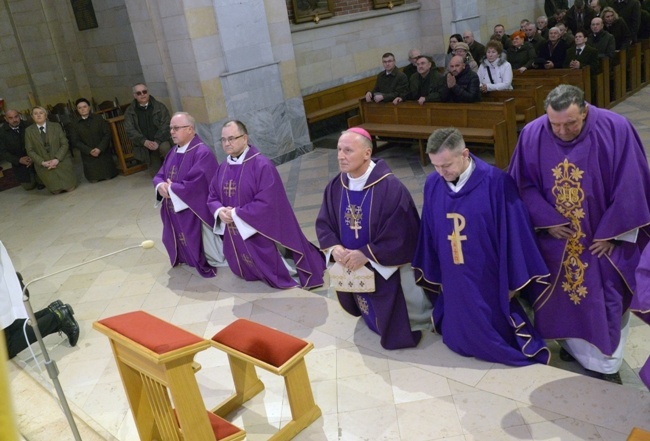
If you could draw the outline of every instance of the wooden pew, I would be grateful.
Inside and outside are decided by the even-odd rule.
[[[551,78],[559,78],[559,82],[556,84],[570,84],[578,87],[582,89],[587,97],[591,97],[591,75],[590,68],[585,67],[580,69],[556,69],[544,70],[530,69],[522,73],[515,71],[516,73],[513,77],[513,87],[516,88],[515,84],[519,83],[524,79],[532,79],[527,84],[534,84],[534,80],[543,80]]]
[[[107,119],[111,132],[114,150],[118,159],[118,168],[121,174],[128,175],[147,169],[147,164],[136,162],[133,153],[133,144],[126,134],[124,126],[124,116],[122,115],[116,117]]]
[[[500,91],[492,91],[482,95],[482,102],[502,102],[510,98],[515,99],[516,120],[518,124],[526,124],[544,113],[544,100],[546,95],[542,86]]]
[[[365,96],[366,92],[371,90],[375,87],[376,76],[372,76],[337,86],[318,92],[304,96],[303,100],[308,124],[329,118],[358,108],[359,98]]]
[[[642,62],[640,62],[642,74],[641,75],[641,85],[642,87],[650,83],[650,39],[641,40]]]
[[[630,47],[628,51],[629,60],[630,94],[637,92],[641,87],[641,74],[642,52],[642,46],[641,42],[637,42]]]
[[[511,98],[503,102],[451,103],[426,103],[422,106],[412,101],[403,102],[397,106],[386,103],[368,103],[360,99],[360,114],[348,120],[348,126],[359,126],[365,129],[374,137],[381,136],[417,140],[419,144],[419,151],[422,164],[426,165],[425,150],[425,143],[432,132],[439,128],[452,126],[458,128],[466,142],[490,145],[494,147],[496,165],[500,168],[506,168],[516,145],[517,137],[515,115],[515,100]]]

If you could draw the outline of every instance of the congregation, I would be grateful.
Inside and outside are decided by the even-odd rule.
[[[228,266],[235,275],[247,281],[260,280],[277,289],[321,287],[327,267],[341,306],[380,336],[382,348],[395,349],[418,346],[422,331],[438,332],[447,346],[461,355],[512,365],[550,362],[545,340],[561,340],[563,359],[572,360],[618,384],[630,311],[644,311],[643,299],[635,296],[635,273],[650,232],[650,172],[641,143],[631,123],[607,110],[596,108],[575,86],[559,85],[545,98],[545,114],[523,128],[508,172],[499,170],[470,153],[462,134],[455,128],[437,129],[428,139],[426,153],[435,170],[427,179],[421,220],[411,195],[382,160],[373,159],[373,137],[357,126],[341,133],[337,147],[340,173],[328,183],[315,225],[320,248],[309,242],[300,229],[275,166],[249,140],[246,124],[235,119],[224,122],[219,140],[227,158],[221,164],[197,134],[195,118],[183,111],[171,115],[166,106],[149,94],[146,83],[133,86],[133,101],[124,113],[124,125],[137,161],[149,165],[163,224],[163,241],[172,265],[188,264],[204,277],[214,277],[219,267]],[[650,14],[637,0],[606,6],[575,0],[572,7],[563,9],[558,1],[534,22],[522,20],[520,29],[508,35],[500,23],[485,46],[475,40],[472,31],[451,35],[443,67],[416,48],[408,52],[411,65],[398,69],[394,53],[385,52],[375,86],[365,94],[365,101],[399,106],[403,101],[465,103],[477,102],[490,92],[513,89],[513,71],[589,67],[595,76],[602,59],[646,36],[644,21]],[[73,147],[80,151],[84,175],[91,183],[113,178],[118,174],[111,155],[107,122],[91,113],[90,101],[80,97],[75,103],[78,115],[65,132],[58,124],[47,121],[47,109],[37,106],[32,111],[33,126],[26,126],[15,109],[7,109],[0,139],[0,157],[11,163],[24,190],[43,188],[54,194],[73,191],[78,186],[71,155]],[[634,206],[616,195],[633,193]],[[611,148],[618,139],[621,150]]]

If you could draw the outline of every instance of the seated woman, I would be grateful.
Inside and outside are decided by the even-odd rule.
[[[503,48],[500,42],[496,41],[489,41],[486,45],[486,55],[478,70],[478,74],[481,92],[485,93],[490,91],[499,90],[512,90],[512,81],[513,75],[511,66],[503,52]]]
[[[533,66],[534,63],[537,56],[534,47],[525,41],[525,34],[520,31],[516,31],[511,36],[512,45],[507,50],[507,60],[510,64],[512,69],[517,70],[522,73]]]
[[[469,47],[466,43],[462,42],[457,44],[454,50],[454,54],[462,57],[466,65],[468,65],[473,72],[478,72],[478,64],[469,51]]]
[[[76,108],[79,115],[71,125],[71,139],[72,147],[80,150],[83,166],[84,175],[88,181],[95,182],[114,178],[117,174],[117,170],[111,153],[109,148],[111,140],[108,123],[101,117],[92,114],[89,101],[84,98],[79,98],[76,102]]]
[[[463,37],[459,34],[454,34],[450,36],[449,40],[448,49],[445,58],[445,69],[447,69],[450,60],[454,55],[454,51],[458,43],[463,42]]]
[[[32,118],[35,123],[25,129],[25,146],[28,156],[32,158],[35,171],[47,189],[51,193],[56,194],[66,191],[73,191],[76,187],[77,181],[66,135],[60,124],[47,121],[47,109],[37,106],[32,109]]]

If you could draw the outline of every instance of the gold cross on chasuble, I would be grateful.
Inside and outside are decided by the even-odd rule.
[[[448,239],[451,243],[453,260],[454,264],[464,264],[464,259],[462,249],[462,241],[467,240],[467,236],[460,234],[465,227],[465,219],[462,215],[455,213],[447,213],[447,219],[453,219],[454,229],[451,235],[448,235]]]
[[[169,173],[168,178],[169,179],[173,181],[175,177],[178,173],[178,171],[176,167],[176,165],[173,165]]]

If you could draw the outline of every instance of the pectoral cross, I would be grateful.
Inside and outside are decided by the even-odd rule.
[[[169,179],[173,181],[175,176],[179,173],[178,172],[176,168],[176,165],[173,165],[169,173],[168,178]]]
[[[448,239],[451,243],[453,260],[454,264],[464,264],[464,258],[462,248],[462,241],[467,240],[467,236],[460,234],[465,227],[465,219],[462,215],[455,213],[447,213],[447,218],[453,220],[454,229],[451,235],[448,235]]]
[[[226,194],[228,197],[232,197],[236,190],[236,186],[233,180],[229,180],[223,189]]]
[[[360,223],[362,216],[361,206],[349,205],[345,216],[346,223],[350,226],[348,227],[355,232],[355,239],[359,239],[359,232],[362,228],[362,225]]]

